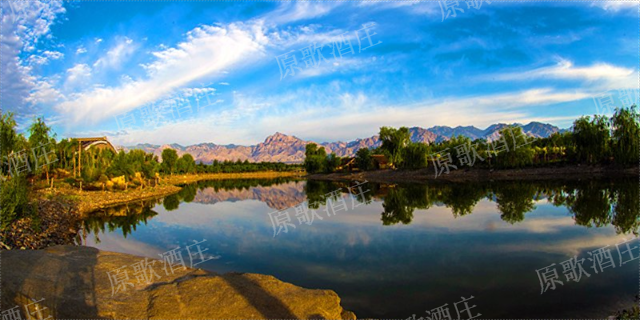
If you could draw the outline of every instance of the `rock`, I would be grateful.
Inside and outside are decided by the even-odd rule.
[[[334,291],[305,289],[267,275],[240,273],[217,274],[199,269],[176,269],[174,274],[167,275],[163,269],[163,261],[147,259],[160,278],[149,284],[139,283],[131,265],[144,261],[145,258],[124,254],[101,251],[95,248],[80,246],[56,246],[41,250],[1,251],[2,273],[1,283],[2,293],[0,306],[2,310],[29,303],[29,299],[41,300],[40,305],[47,308],[46,313],[56,319],[217,319],[356,319],[354,314],[341,308],[339,298]],[[120,267],[126,268],[130,285],[114,294],[108,273],[115,274]]]

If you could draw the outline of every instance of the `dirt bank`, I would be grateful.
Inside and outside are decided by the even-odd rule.
[[[439,181],[461,182],[470,181],[504,181],[525,180],[529,181],[546,180],[578,180],[598,178],[613,178],[638,177],[639,173],[638,167],[626,168],[599,166],[573,165],[575,166],[567,166],[536,168],[495,170],[476,168],[457,170],[452,170],[448,173],[443,173],[435,177],[435,172],[433,168],[428,168],[416,170],[381,170],[353,173],[314,174],[305,177],[309,179],[334,181],[347,180],[367,181],[379,183],[419,183]]]

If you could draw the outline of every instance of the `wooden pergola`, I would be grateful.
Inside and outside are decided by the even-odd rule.
[[[85,151],[93,147],[100,149],[108,149],[117,154],[117,149],[108,141],[106,137],[93,137],[91,138],[75,138],[78,142],[78,149],[77,153],[78,155],[77,168],[74,168],[74,178],[76,175],[80,176],[81,170],[81,161],[82,151],[85,150]],[[76,161],[74,156],[74,167],[76,167],[75,164]]]

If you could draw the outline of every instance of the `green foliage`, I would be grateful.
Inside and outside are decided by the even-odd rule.
[[[162,151],[162,163],[161,168],[162,172],[170,174],[172,174],[176,172],[176,168],[178,159],[178,156],[176,150],[167,148]]]
[[[107,174],[111,177],[115,177],[122,176],[129,177],[133,176],[135,172],[134,167],[128,158],[126,153],[121,150],[114,158],[111,164],[107,170]]]
[[[451,156],[451,161],[456,168],[471,167],[475,162],[478,154],[477,145],[472,142],[468,137],[462,136],[452,137],[449,141],[441,143],[446,146],[447,150]]]
[[[496,166],[500,168],[522,168],[531,165],[533,162],[535,151],[530,143],[525,143],[522,138],[524,134],[521,127],[515,126],[506,127],[499,131],[500,135],[500,139],[504,139],[507,141],[513,141],[515,138],[515,144],[511,144],[510,149],[506,151],[499,152],[497,155]],[[517,146],[517,148],[513,147]]]
[[[608,119],[606,117],[595,115],[592,120],[590,117],[582,117],[573,122],[573,136],[575,143],[578,160],[593,164],[601,162],[609,156],[610,135],[610,131]]]
[[[629,109],[616,109],[616,110],[612,118],[613,132],[613,146],[615,161],[620,164],[627,165],[637,164],[640,156],[640,116],[637,111],[635,104]]]
[[[402,161],[402,150],[409,144],[410,140],[410,134],[408,128],[404,127],[397,129],[389,127],[381,127],[379,133],[379,138],[382,143],[380,147],[381,150],[387,151],[390,156],[390,160],[393,165],[400,166]]]
[[[51,171],[52,167],[56,160],[56,154],[55,149],[56,143],[55,139],[50,136],[51,128],[47,126],[42,118],[37,118],[31,125],[29,128],[29,144],[31,147],[31,162],[34,165],[35,173],[39,175],[43,173],[47,174],[47,182],[49,179],[49,172]]]
[[[9,169],[5,160],[10,153],[14,150],[16,145],[18,141],[18,135],[15,129],[17,125],[14,119],[13,113],[2,114],[0,111],[0,175],[7,174]]]
[[[173,194],[173,195],[166,196],[163,200],[163,206],[167,211],[171,211],[175,210],[179,207],[180,201],[180,200],[177,194]]]
[[[3,231],[12,223],[16,220],[32,213],[33,209],[29,202],[29,191],[26,178],[22,175],[18,175],[0,183],[0,225]]]
[[[370,150],[367,148],[360,148],[356,153],[355,161],[359,169],[363,171],[367,171],[373,169],[374,165],[373,164],[372,154]]]
[[[431,204],[427,195],[427,186],[417,184],[415,185],[409,185],[399,188],[391,188],[388,193],[384,198],[383,205],[383,211],[381,215],[381,219],[384,225],[391,225],[399,223],[406,224],[410,224],[413,218],[413,213],[415,209],[428,209],[431,205]]]
[[[326,173],[330,173],[335,172],[337,167],[340,166],[341,162],[341,158],[336,155],[335,153],[332,153],[325,158],[325,163],[324,168]]]
[[[405,168],[415,169],[427,167],[428,163],[428,157],[429,149],[427,145],[423,143],[409,143],[403,150],[403,157],[402,167]]]
[[[533,185],[524,183],[523,184],[515,183],[513,184],[498,184],[494,191],[497,204],[500,211],[502,220],[512,224],[523,221],[526,213],[535,210],[535,205],[533,199],[535,195],[535,189]]]
[[[178,174],[179,173],[194,173],[196,169],[196,165],[193,157],[189,154],[184,154],[183,156],[179,158],[176,165]],[[242,163],[240,163],[244,165],[246,164]]]
[[[305,151],[305,155],[304,166],[308,173],[316,173],[325,172],[326,159],[327,157],[324,147],[318,148],[317,144],[311,143],[306,145]]]

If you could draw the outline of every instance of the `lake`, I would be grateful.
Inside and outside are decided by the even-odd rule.
[[[208,261],[196,266],[219,274],[234,271],[267,274],[302,287],[334,290],[341,298],[343,307],[361,318],[402,319],[423,317],[440,306],[455,318],[469,319],[480,314],[479,318],[603,318],[631,304],[638,293],[640,252],[637,236],[640,204],[637,179],[605,181],[497,182],[453,184],[443,183],[392,185],[365,183],[274,179],[270,180],[233,180],[211,181],[188,185],[178,194],[164,198],[100,211],[84,222],[83,244],[105,250],[156,258],[164,252],[200,241]],[[579,281],[568,281],[567,261],[577,256],[585,270],[572,275],[580,275]]]

